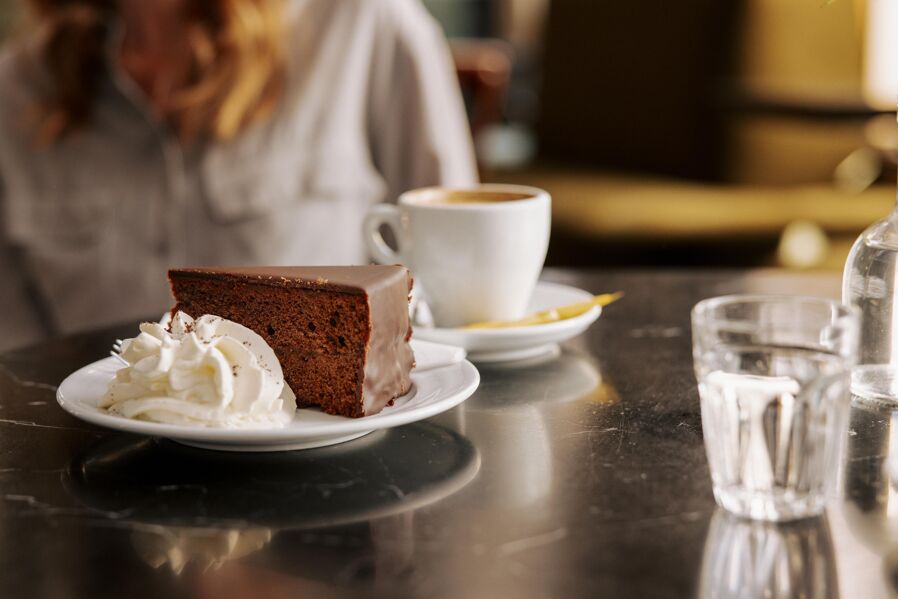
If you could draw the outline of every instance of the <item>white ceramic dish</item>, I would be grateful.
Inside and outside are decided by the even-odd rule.
[[[376,415],[355,419],[326,414],[316,409],[300,409],[287,427],[280,429],[221,429],[170,425],[126,418],[98,409],[96,405],[121,363],[112,357],[95,362],[73,373],[62,382],[57,391],[57,401],[63,409],[81,420],[118,431],[168,438],[192,446],[209,449],[231,451],[283,451],[327,446],[355,439],[376,430],[394,427],[424,419],[448,410],[465,400],[476,390],[480,380],[479,371],[455,348],[442,348],[414,343],[421,366],[412,372],[412,390]]]
[[[558,352],[557,344],[583,333],[601,315],[601,308],[597,306],[579,316],[547,324],[502,329],[464,329],[414,326],[414,335],[416,339],[461,347],[465,349],[471,361],[480,363],[501,362],[530,359]],[[587,301],[593,297],[592,293],[569,286],[545,282],[538,282],[527,311],[531,313],[575,303]]]

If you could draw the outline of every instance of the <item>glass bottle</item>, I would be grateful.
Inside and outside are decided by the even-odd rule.
[[[858,368],[852,374],[852,394],[860,399],[898,405],[898,204],[885,219],[875,223],[863,232],[854,244],[847,259],[843,277],[842,294],[843,303],[856,306],[861,312],[861,329]]]

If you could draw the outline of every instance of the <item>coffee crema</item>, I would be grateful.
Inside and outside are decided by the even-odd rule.
[[[497,203],[532,199],[535,195],[525,193],[496,191],[474,190],[435,190],[431,192],[423,193],[414,199],[414,204],[439,205],[480,204],[491,203]]]

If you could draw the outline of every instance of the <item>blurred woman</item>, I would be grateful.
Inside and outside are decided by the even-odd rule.
[[[477,178],[463,105],[444,38],[417,0],[28,0],[33,26],[7,45],[0,57],[0,288],[0,347],[99,325],[155,315],[169,307],[165,271],[172,265],[321,264],[365,263],[360,224],[369,205],[395,199],[403,190],[426,185],[471,185]]]

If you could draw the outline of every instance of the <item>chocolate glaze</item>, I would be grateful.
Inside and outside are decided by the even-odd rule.
[[[312,289],[325,287],[330,290],[356,294],[362,294],[385,284],[385,279],[390,279],[386,284],[393,282],[390,277],[397,277],[398,269],[407,270],[402,266],[379,265],[367,266],[307,266],[261,267],[218,267],[173,269],[169,271],[170,279],[173,273],[177,276],[191,276],[201,278],[233,279],[245,281],[250,280],[255,283],[285,286],[295,286]]]
[[[205,278],[228,279],[244,283],[327,290],[333,292],[366,295],[369,312],[369,336],[366,348],[361,398],[363,415],[370,415],[378,412],[398,397],[408,392],[411,386],[410,371],[414,365],[414,357],[409,342],[411,335],[408,310],[408,303],[412,280],[409,272],[404,266],[366,266],[306,267],[196,268],[169,270],[169,279],[182,278]]]
[[[365,363],[363,406],[365,415],[377,413],[399,396],[408,392],[411,386],[410,371],[414,366],[414,356],[409,343],[412,332],[409,320],[408,302],[413,280],[405,267],[391,267],[399,269],[396,275],[384,280],[384,284],[367,287],[371,331],[368,348],[368,358]],[[395,306],[402,306],[400,311]]]

